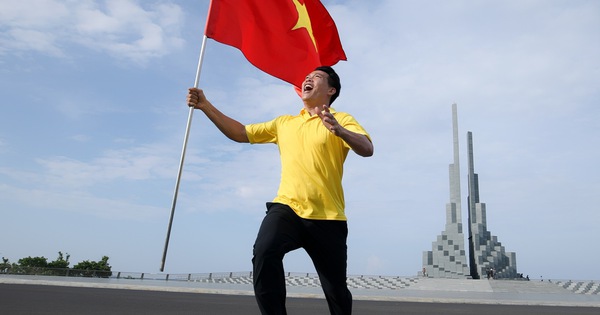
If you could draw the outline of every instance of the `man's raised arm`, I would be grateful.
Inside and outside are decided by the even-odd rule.
[[[242,143],[248,143],[249,141],[245,130],[245,126],[236,120],[229,117],[221,112],[208,101],[204,94],[203,90],[196,88],[190,88],[187,97],[187,104],[191,107],[202,110],[206,116],[210,119],[221,132],[231,140]]]

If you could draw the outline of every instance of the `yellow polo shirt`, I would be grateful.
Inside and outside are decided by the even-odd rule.
[[[312,116],[303,108],[298,116],[284,115],[267,122],[248,125],[244,126],[250,143],[276,143],[279,149],[281,161],[281,179],[277,196],[272,201],[288,205],[302,218],[309,219],[346,221],[344,196],[342,187],[343,165],[350,148],[344,141],[327,130],[318,116]],[[329,108],[340,125],[349,130],[370,137],[364,129],[351,115]]]

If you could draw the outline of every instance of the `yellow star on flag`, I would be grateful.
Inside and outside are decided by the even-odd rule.
[[[299,15],[298,20],[296,24],[292,29],[292,30],[296,30],[301,28],[305,28],[307,31],[311,39],[316,50],[318,51],[317,44],[316,46],[316,41],[313,34],[311,21],[308,13],[306,7],[297,0],[292,0],[295,5]]]

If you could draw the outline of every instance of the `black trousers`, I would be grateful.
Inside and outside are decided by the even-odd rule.
[[[260,227],[253,249],[253,271],[255,296],[262,314],[277,315],[286,314],[285,303],[286,296],[285,275],[283,264],[284,254],[299,248],[304,248],[312,260],[319,277],[331,314],[351,314],[352,306],[352,296],[346,284],[347,260],[347,247],[346,242],[348,230],[346,221],[320,220],[308,220],[299,217],[289,206],[277,203],[267,203],[267,213]]]

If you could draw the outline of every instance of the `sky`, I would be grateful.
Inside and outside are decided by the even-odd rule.
[[[600,2],[594,0],[404,1],[323,0],[336,23],[348,60],[334,65],[342,80],[342,90],[333,108],[352,114],[372,136],[376,153],[365,159],[351,152],[345,163],[344,181],[348,226],[348,275],[415,276],[422,267],[422,256],[445,228],[445,207],[449,200],[448,164],[452,163],[452,103],[458,106],[463,222],[467,222],[467,131],[473,132],[475,171],[479,175],[480,199],[486,204],[488,229],[517,260],[517,271],[534,279],[600,280],[598,239],[600,223],[600,52]],[[184,98],[194,82],[209,1],[59,0],[0,0],[0,255],[14,262],[31,255],[56,260],[59,251],[70,254],[71,266],[83,260],[98,260],[107,255],[113,271],[159,273],[189,111]],[[275,197],[279,179],[279,157],[276,145],[237,144],[224,137],[201,112],[194,110],[164,273],[198,273],[251,271],[252,246],[265,211],[265,203]],[[245,124],[266,121],[282,114],[297,114],[303,105],[291,86],[254,68],[237,49],[208,39],[199,83],[208,97],[220,110]],[[283,262],[288,272],[315,272],[307,253],[300,250],[289,253]]]

